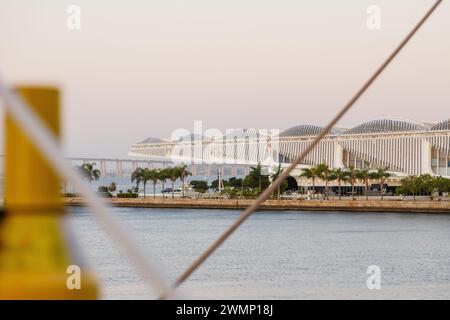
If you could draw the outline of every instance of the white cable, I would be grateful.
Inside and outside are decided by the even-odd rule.
[[[60,176],[71,182],[83,196],[87,204],[106,230],[132,260],[150,287],[156,290],[159,295],[171,298],[176,298],[170,284],[159,268],[149,261],[137,246],[109,213],[108,206],[92,192],[89,186],[66,162],[60,151],[58,144],[54,136],[51,132],[25,103],[18,94],[8,88],[0,78],[0,95],[4,100],[4,106],[8,113],[28,136],[28,137],[42,153]]]

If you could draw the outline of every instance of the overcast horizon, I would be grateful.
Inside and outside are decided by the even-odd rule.
[[[365,0],[328,1],[261,0],[223,1],[199,0],[131,1],[43,0],[3,0],[0,4],[0,75],[11,84],[53,84],[61,88],[63,96],[65,151],[69,156],[108,157],[125,157],[131,144],[141,141],[148,137],[169,137],[176,128],[193,129],[194,121],[203,120],[204,129],[215,128],[221,130],[237,128],[285,129],[300,124],[324,125],[367,79],[400,42],[432,4],[432,0],[391,1]],[[450,18],[450,4],[446,0],[401,54],[338,126],[349,127],[377,118],[400,118],[426,122],[437,122],[450,117]],[[371,4],[381,7],[381,30],[368,30],[366,23],[368,16],[366,10]],[[68,16],[66,9],[71,4],[81,8],[81,30],[68,30],[66,23]]]

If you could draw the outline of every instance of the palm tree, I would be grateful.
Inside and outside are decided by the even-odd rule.
[[[366,201],[369,200],[369,185],[370,173],[369,169],[361,169],[363,170],[359,170],[357,174],[356,173],[357,178],[363,182],[364,182],[364,193],[366,196]]]
[[[347,180],[348,175],[347,171],[346,171],[339,168],[332,171],[335,177],[338,182],[338,189],[339,199],[340,201],[342,196],[341,192],[342,182],[346,182]]]
[[[358,179],[359,179],[364,182],[365,186],[365,190],[366,202],[368,199],[369,181],[369,180],[374,178],[375,176],[373,172],[372,172],[368,169],[358,170],[357,175]]]
[[[316,178],[320,177],[321,174],[320,169],[319,167],[314,167],[314,166],[310,168],[306,168],[302,169],[302,174],[301,172],[300,177],[304,177],[312,180],[313,190],[313,195],[315,192],[315,184]]]
[[[100,179],[101,174],[100,170],[96,169],[95,170],[96,163],[91,163],[87,162],[82,165],[75,168],[81,174],[83,178],[89,181],[89,183],[90,183],[95,180],[95,181]]]
[[[169,168],[167,174],[168,172],[168,177],[171,183],[172,194],[172,198],[174,198],[174,186],[175,182],[180,176],[180,171],[178,167],[173,167],[175,168]]]
[[[248,175],[249,176],[256,177],[256,178],[258,182],[258,187],[260,191],[262,188],[261,178],[262,174],[262,168],[260,164],[258,163],[259,164],[255,167],[250,167],[250,171]]]
[[[153,170],[149,170],[149,179],[152,183],[153,185],[153,197],[155,200],[156,196],[156,186],[159,180],[159,171],[156,169],[151,169]]]
[[[136,188],[139,188],[140,183],[142,182],[142,178],[144,171],[144,169],[140,167],[139,167],[133,171],[131,175],[131,179],[132,183],[136,182]]]
[[[144,200],[146,197],[146,186],[148,182],[148,181],[152,180],[152,170],[146,168],[142,170],[140,179],[143,184]]]
[[[374,175],[378,180],[379,178],[380,189],[381,197],[381,201],[383,201],[383,191],[385,180],[392,176],[387,170],[389,169],[387,168],[378,168],[375,174]]]
[[[325,181],[325,198],[328,199],[329,199],[329,182],[334,180],[336,179],[335,176],[332,171],[327,164],[323,163],[318,166],[318,169],[320,173],[319,176],[321,179]]]
[[[355,198],[355,183],[357,182],[358,176],[358,170],[353,167],[354,166],[349,166],[347,170],[347,181],[351,184],[352,194],[352,199],[354,202]]]
[[[108,186],[108,191],[111,192],[111,193],[116,191],[117,189],[117,184],[115,182],[111,182],[110,186]]]
[[[166,180],[169,178],[169,168],[166,168],[159,170],[158,178],[162,183],[162,189],[163,199],[165,199],[165,195],[164,193]]]
[[[276,170],[270,177],[272,181],[272,182],[276,180],[282,173],[285,170],[281,168],[281,164],[279,164],[278,168]],[[277,200],[279,200],[281,191],[281,184],[278,185],[277,196]]]
[[[187,165],[182,164],[184,165],[179,166],[179,174],[182,184],[182,197],[186,196],[185,195],[185,181],[186,177],[190,176],[193,174],[187,170]]]

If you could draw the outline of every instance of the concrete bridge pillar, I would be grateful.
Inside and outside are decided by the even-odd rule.
[[[105,160],[101,160],[100,163],[99,169],[101,173],[101,177],[106,177],[107,173],[106,162]]]
[[[134,172],[138,167],[138,162],[136,161],[132,161],[132,171]]]
[[[123,166],[122,161],[118,160],[116,162],[116,176],[119,177],[123,177]]]

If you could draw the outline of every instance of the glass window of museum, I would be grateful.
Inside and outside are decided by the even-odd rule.
[[[431,157],[432,157],[431,162],[433,172],[438,175],[443,175],[447,176],[450,175],[450,156],[434,148],[432,148]]]

